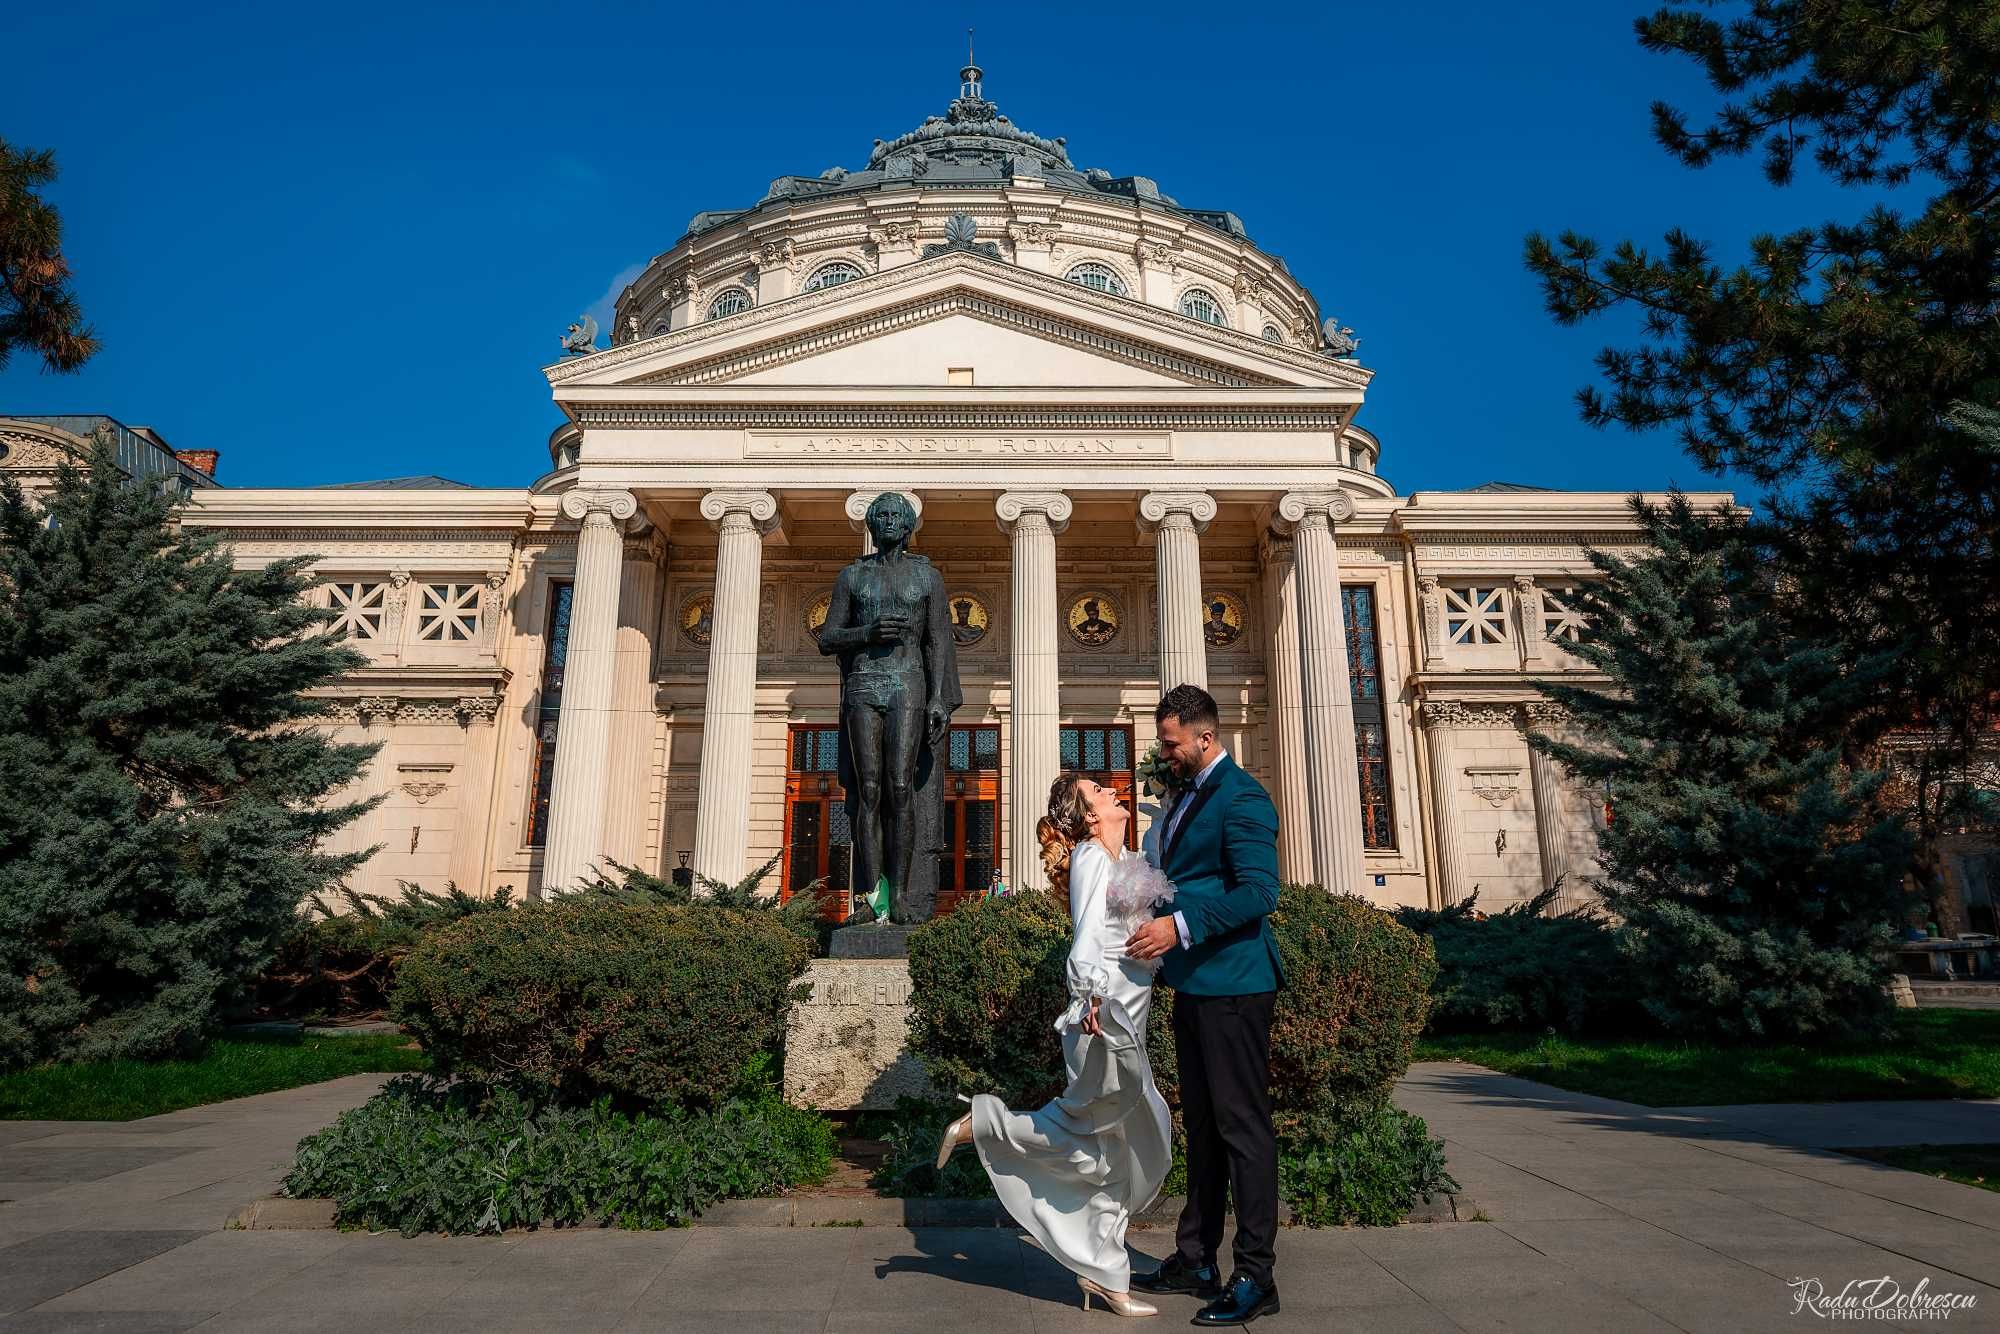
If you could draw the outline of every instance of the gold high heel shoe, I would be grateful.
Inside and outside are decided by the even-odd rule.
[[[1082,1307],[1089,1312],[1092,1296],[1098,1297],[1117,1315],[1129,1317],[1144,1317],[1158,1315],[1158,1309],[1147,1302],[1133,1298],[1129,1293],[1112,1293],[1090,1279],[1078,1276],[1077,1282],[1082,1294]]]
[[[954,1150],[962,1144],[969,1143],[972,1118],[972,1114],[968,1112],[951,1122],[945,1129],[941,1138],[936,1161],[936,1169],[940,1171],[944,1170]]]

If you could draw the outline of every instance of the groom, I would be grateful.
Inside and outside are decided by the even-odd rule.
[[[1270,1032],[1282,968],[1268,917],[1278,902],[1277,816],[1266,790],[1221,749],[1216,702],[1205,690],[1184,683],[1170,690],[1155,709],[1161,755],[1186,784],[1164,816],[1164,831],[1158,842],[1160,869],[1176,887],[1173,913],[1137,928],[1126,944],[1129,955],[1142,960],[1164,956],[1161,976],[1175,991],[1173,1019],[1187,1147],[1188,1200],[1178,1223],[1177,1250],[1153,1275],[1133,1274],[1134,1287],[1152,1293],[1190,1293],[1214,1298],[1191,1322],[1206,1327],[1242,1325],[1280,1310],[1273,1275],[1278,1196],[1277,1152],[1269,1088]],[[1227,1203],[1233,1197],[1237,1220],[1232,1277],[1219,1286],[1216,1264]]]

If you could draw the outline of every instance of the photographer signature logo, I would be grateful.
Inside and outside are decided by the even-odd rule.
[[[1817,1278],[1795,1278],[1789,1281],[1794,1293],[1791,1314],[1809,1313],[1823,1320],[1947,1320],[1956,1311],[1971,1311],[1976,1305],[1977,1295],[1932,1290],[1927,1276],[1907,1290],[1887,1275],[1877,1278],[1851,1280],[1836,1290],[1830,1289]]]

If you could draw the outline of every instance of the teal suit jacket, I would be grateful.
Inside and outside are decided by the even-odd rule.
[[[1174,989],[1196,995],[1229,996],[1275,991],[1283,984],[1283,967],[1268,917],[1278,903],[1277,818],[1274,805],[1260,783],[1226,755],[1190,800],[1170,843],[1161,846],[1161,870],[1177,889],[1167,913],[1180,912],[1187,926],[1188,948],[1175,947],[1164,957],[1160,977]]]

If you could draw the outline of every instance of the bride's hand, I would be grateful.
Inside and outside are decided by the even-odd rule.
[[[1090,1002],[1089,1009],[1082,1019],[1080,1027],[1086,1035],[1095,1036],[1101,1035],[1102,1031],[1098,1016],[1101,998],[1093,996]]]

